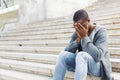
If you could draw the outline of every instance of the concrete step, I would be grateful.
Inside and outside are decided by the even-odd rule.
[[[53,29],[52,30],[60,29],[64,29],[73,28],[73,24],[71,23],[72,24],[67,24],[53,25],[49,26],[45,25],[44,24],[41,28],[39,24],[38,26],[37,24],[33,26],[26,27],[22,27],[25,29],[21,29],[21,28],[13,31],[7,32],[3,33],[5,32],[2,33],[5,34],[10,33],[8,34],[13,33],[15,33],[22,32],[20,33],[25,32],[23,33],[27,32],[38,31],[49,30]],[[115,25],[111,24],[113,25],[109,24],[107,25],[101,25],[101,27],[103,27],[109,30],[118,29],[119,29],[120,24],[113,24]]]
[[[0,59],[0,64],[1,62],[0,67],[1,68],[6,69],[19,71],[26,72],[33,74],[42,74],[48,76],[52,76],[52,73],[54,72],[52,72],[54,68],[54,65],[45,64],[39,63],[30,62],[18,61],[14,60]]]
[[[0,75],[0,80],[52,80],[52,77],[45,76],[41,75],[30,74],[28,73],[21,72],[10,70],[0,69],[1,77]],[[88,75],[87,78],[87,80],[92,80],[90,79],[95,80],[97,80],[95,79],[100,80],[100,78],[93,76]],[[120,74],[118,73],[112,73],[116,76],[118,77],[114,80],[118,80],[119,79],[118,75]],[[67,78],[64,80],[72,80],[74,79]]]
[[[7,32],[10,33],[14,33],[21,32],[25,32],[38,31],[49,30],[53,29],[51,30],[62,29],[67,29],[65,28],[69,29],[67,28],[73,28],[72,24],[63,24],[65,25],[61,24],[62,25],[49,26],[44,25],[41,27],[42,26],[35,24],[37,25],[31,26],[30,25],[28,29],[28,27],[24,27],[23,26],[24,30],[20,28],[16,29],[13,31]],[[6,34],[8,33],[6,32],[5,32]],[[33,29],[33,27],[34,27],[34,28]],[[4,32],[3,33],[4,35]]]
[[[13,33],[15,32],[11,33],[2,33],[0,34],[2,38],[3,37],[18,37],[29,36],[42,35],[49,35],[47,36],[56,35],[66,34],[70,33],[71,36],[74,31],[75,31],[74,28],[64,28],[62,29],[57,29],[43,30],[38,30],[36,31],[33,30],[31,31],[32,30],[28,31],[30,30],[26,31],[22,30],[24,31],[20,31]],[[120,35],[120,28],[114,29],[116,28],[112,29],[108,29],[108,34],[111,35]]]
[[[0,76],[0,80],[52,80],[52,78],[50,77],[45,76],[41,75],[28,74],[28,73],[21,72],[10,70],[0,69],[0,74],[1,74]],[[115,78],[115,80],[119,80],[120,78],[119,77],[119,73],[113,72],[113,74],[112,74]],[[90,79],[88,79],[86,80],[91,80],[91,78],[93,76],[90,76],[86,77]],[[96,78],[95,76],[92,80],[95,80]],[[64,79],[67,80],[74,80],[72,79]],[[97,80],[99,80],[98,78]]]
[[[52,78],[47,76],[39,75],[30,74],[22,72],[15,71],[11,70],[0,69],[0,80],[52,80]]]
[[[37,40],[35,41],[0,41],[0,46],[15,46],[22,47],[20,46],[25,47],[42,47],[40,46],[45,47],[64,47],[68,45],[69,44],[69,40],[61,40],[53,41],[55,40],[51,41],[53,40],[49,41],[41,41]],[[120,42],[116,40],[116,41],[113,40],[109,40],[108,45],[110,47],[114,47],[119,48],[120,46]]]
[[[0,51],[4,51],[15,52],[24,52],[33,53],[46,54],[57,54],[61,51],[64,50],[64,47],[24,47],[20,46],[22,47],[14,46],[0,46]]]
[[[58,34],[60,35],[56,34],[52,34],[52,36],[48,35],[38,35],[34,36],[36,35],[30,36],[26,36],[16,37],[18,36],[14,37],[4,37],[0,38],[0,41],[4,41],[15,40],[13,41],[20,40],[43,40],[47,39],[45,40],[50,39],[48,40],[52,39],[57,40],[62,39],[66,39],[71,37],[72,36],[68,33],[69,34],[65,33],[67,34]]]
[[[115,2],[109,1],[111,2],[106,2],[105,4],[105,1],[98,1],[94,3],[86,8],[85,9],[90,12],[92,12],[97,10],[101,10],[111,8],[119,7],[119,1]],[[106,4],[107,4],[107,5],[106,6]],[[101,7],[101,5],[102,5],[102,6]]]
[[[0,41],[0,45],[3,46],[9,46],[24,47],[42,47],[40,46],[45,47],[66,47],[64,46],[68,45],[68,44],[70,40],[70,36],[69,38],[65,37],[67,38],[62,39],[64,38],[54,39],[50,39],[52,38],[48,39],[47,38],[45,39],[38,39],[40,38],[36,39],[4,39]],[[118,47],[119,48],[120,43],[120,39],[116,39],[120,37],[114,37],[112,38],[111,36],[109,40],[108,38],[108,45],[111,46]]]
[[[55,40],[63,39],[64,40],[64,39],[70,39],[73,33],[68,32],[68,33],[64,33],[64,34],[63,33],[58,33],[58,34],[51,34],[51,35],[48,35],[50,33],[43,35],[41,34],[41,35],[26,35],[26,36],[8,36],[8,37],[2,37],[2,38],[0,38],[0,41],[9,41],[9,40],[14,40],[15,41],[15,40],[45,40],[45,39],[49,39],[50,40],[50,39],[55,39]],[[109,39],[113,39],[114,38],[114,39],[120,39],[119,30],[118,31],[116,31],[117,34],[113,34],[113,32],[112,31],[110,32],[111,34],[109,34]],[[73,31],[74,32],[74,31]],[[115,32],[115,31],[114,31]],[[51,36],[52,35],[52,36]]]
[[[112,47],[120,48],[120,44],[118,43],[119,44],[114,45],[116,44],[110,44],[107,46]]]
[[[55,25],[56,23],[59,24],[65,24],[67,22],[71,22],[72,24],[72,18],[71,18],[67,17],[69,18],[64,18],[61,20],[62,19],[59,20],[58,18],[54,20],[55,19],[49,20],[51,21],[38,22],[26,25],[27,28],[27,26],[33,26],[37,25],[41,26],[53,24]],[[106,22],[104,20],[108,19],[106,20],[116,19],[120,17],[119,14],[120,12],[115,14],[110,14],[110,17],[108,14],[105,18],[105,16],[102,16],[94,18],[91,16],[91,20],[94,21],[103,21]],[[19,27],[22,28],[26,27],[24,26]],[[30,27],[28,27],[28,28],[29,28]],[[18,29],[19,29],[19,28],[18,28]]]
[[[6,44],[10,45],[11,44],[15,44],[19,46],[23,46],[20,44],[26,45],[28,44],[33,45],[31,44],[36,45],[38,45],[36,44],[40,45],[44,44],[42,45],[49,45],[47,46],[51,45],[51,47],[53,43],[54,44],[57,46],[57,44],[62,45],[65,47],[69,42],[70,40],[70,38],[66,38],[68,39],[58,39],[60,40],[51,39],[41,40],[39,39],[35,40],[31,39],[27,40],[8,40],[0,41],[1,46],[2,44]],[[112,38],[112,37],[108,39],[109,46],[110,45],[120,45],[120,39],[116,38],[118,39],[114,38]]]
[[[0,59],[1,65],[0,63],[0,68],[5,69],[19,71],[33,74],[42,75],[49,76],[53,76],[54,69],[55,65],[46,64],[38,63],[26,62],[20,61],[10,60],[4,59]],[[75,73],[71,72],[68,71],[66,75],[66,78],[68,78],[72,79],[73,78],[73,74]],[[97,77],[96,76],[97,80],[101,79],[98,77]],[[113,73],[112,75],[114,76]]]
[[[60,32],[63,32],[63,33],[73,32],[74,31],[74,29],[71,23],[71,25],[64,26],[64,25],[59,25],[59,26],[51,26],[51,27],[46,27],[46,28],[38,28],[37,26],[36,28],[32,28],[31,29],[29,28],[29,29],[25,29],[25,30],[20,29],[19,31],[8,32],[8,33],[1,33],[1,37],[2,35],[18,35],[19,34],[20,35],[21,32],[21,36],[22,34],[26,34],[26,35],[30,33],[31,34],[33,33],[33,34],[36,34],[37,35],[37,34],[41,34],[42,33],[42,34],[45,34],[45,31],[46,33],[60,33]],[[106,28],[108,31],[120,30],[119,25],[118,26],[115,26],[115,25],[109,25],[107,26],[107,25],[103,25],[101,27],[103,26],[104,28]],[[108,27],[109,26],[109,27]],[[57,32],[58,31],[58,32]]]
[[[2,45],[4,46],[0,46],[0,51],[11,51],[9,52],[13,51],[17,52],[15,51],[20,52],[27,52],[40,53],[46,53],[47,55],[47,53],[51,54],[55,54],[60,52],[60,51],[64,50],[65,47],[58,47],[60,46],[56,47],[49,47],[35,46],[37,47],[29,46],[14,46],[10,45],[8,46]],[[120,53],[120,52],[119,48],[120,50],[119,46],[118,48],[114,47],[109,47],[110,52],[113,53]],[[118,50],[115,52],[113,51]]]
[[[99,11],[96,11],[97,13],[94,13],[94,12],[88,12],[90,14],[91,17],[95,19],[95,18],[102,17],[103,16],[106,17],[106,14],[108,17],[109,15],[115,15],[115,14],[119,14],[120,12],[119,10],[120,10],[120,8],[114,8],[113,10],[111,9],[108,12],[103,10],[102,10],[103,13],[102,14]],[[43,20],[42,22],[35,22],[35,23],[32,23],[30,25],[33,25],[38,23],[38,24],[42,24],[43,23],[43,24],[45,23],[46,24],[46,23],[51,23],[51,22],[66,21],[66,20],[72,20],[72,17],[65,17],[65,18],[55,18],[55,19],[51,19],[44,22]],[[108,10],[108,9],[107,9]],[[99,13],[99,14],[98,14]]]
[[[108,39],[115,40],[119,40],[120,39],[120,35],[110,35],[109,34]]]
[[[114,6],[111,6],[112,5],[118,6],[119,0],[115,0],[114,2],[113,0],[99,0],[99,1],[96,1],[92,3],[93,4],[86,8],[89,9],[89,7],[95,7],[99,5],[103,5],[103,6],[101,6],[102,9],[104,7],[106,8],[106,7],[114,7]],[[109,5],[105,5],[105,4],[109,4]],[[117,5],[115,5],[116,3]],[[110,4],[112,4],[110,5]]]
[[[54,41],[56,40],[51,41],[53,40],[49,41],[42,41],[36,40],[38,41],[1,41],[0,44],[2,46],[24,46],[22,47],[26,46],[30,47],[28,46],[37,47],[41,47],[39,46],[46,47],[44,46],[49,47],[59,47],[57,46],[62,47],[68,46],[67,45],[68,43],[69,41],[70,40],[66,41],[62,40]]]
[[[94,18],[95,14],[94,15],[90,15],[92,21],[97,21],[106,19],[104,20],[108,19],[117,18],[119,18],[119,15],[120,11],[118,12],[117,12],[106,14],[108,16],[103,15],[105,16],[100,15],[95,17]],[[59,18],[48,20],[44,22],[38,22],[30,24],[30,25],[28,23],[29,26],[32,25],[37,24],[41,24],[41,25],[45,24],[43,25],[47,24],[46,25],[50,23],[55,23],[68,21],[72,21],[72,17],[68,17],[64,18]]]
[[[9,35],[13,34],[18,33],[22,33],[35,32],[44,31],[48,30],[46,31],[52,30],[65,29],[72,29],[73,27],[73,25],[71,24],[64,24],[66,25],[61,25],[51,26],[47,26],[39,27],[39,25],[34,26],[34,28],[32,27],[27,28],[23,29],[16,30],[8,32],[3,33],[5,32],[1,33],[1,35],[4,35],[9,34],[7,35],[11,34]],[[118,29],[119,31],[120,27],[119,28],[120,24],[116,24],[112,25],[108,24],[110,25],[101,25],[101,27],[103,27],[107,29],[108,30],[117,30]]]
[[[0,58],[3,59],[8,59],[22,61],[33,62],[40,63],[51,64],[55,64],[59,53],[57,54],[40,54],[28,53],[22,52],[24,53],[14,52],[0,52]],[[113,60],[113,63],[112,63],[114,67],[114,60],[116,60],[115,64],[118,60],[119,61],[118,57],[120,57],[120,53],[118,54],[113,54],[109,57],[111,57],[111,63]],[[116,55],[116,59],[115,57]]]
[[[112,9],[108,11],[105,9],[106,10],[103,9],[100,13],[97,9],[96,12],[92,11],[87,11],[90,17],[93,18],[101,17],[105,16],[105,18],[108,14],[108,16],[114,14],[112,15],[117,14],[119,14],[120,10],[119,12],[120,9],[120,5],[118,9],[113,8],[115,9],[112,10]]]
[[[113,19],[100,21],[96,21],[96,23],[98,23],[102,25],[115,24],[119,24],[120,23],[120,19],[118,17],[117,19]]]
[[[118,54],[111,54],[111,58],[116,59],[120,59],[120,55]]]
[[[119,14],[120,12],[117,12],[118,13],[109,14],[108,13],[106,17],[105,14],[103,17],[103,15],[96,17],[95,17],[91,15],[90,16],[91,21],[98,21],[111,19],[120,18],[120,15]]]
[[[110,55],[115,57],[115,56],[119,58],[120,54],[120,49],[118,48],[110,47],[109,50]]]
[[[120,72],[119,67],[120,69],[120,59],[110,59],[112,66],[113,71],[117,71]]]
[[[37,26],[37,25],[40,27],[40,26],[44,26],[45,25],[45,26],[54,26],[54,25],[61,25],[61,24],[73,24],[73,21],[70,19],[69,20],[61,21],[61,22],[49,22],[49,23],[43,24],[44,25],[40,24],[40,22],[38,24],[37,23],[35,25],[31,25],[29,24],[29,25],[27,25],[27,27],[24,26],[24,27],[22,27],[21,29],[29,28],[31,26],[32,28],[33,26]],[[92,22],[96,22],[103,25],[107,25],[107,24],[118,24],[120,22],[119,17],[116,18],[110,18],[110,19],[98,20],[98,21],[96,20],[96,21],[92,21]],[[16,31],[19,30],[21,28],[15,29]],[[28,26],[30,26],[28,27]]]
[[[102,16],[109,14],[116,13],[114,12],[119,12],[120,8],[119,6],[118,8],[114,8],[108,9],[109,8],[98,10],[88,12],[89,14],[94,16],[95,17],[100,15],[104,15]]]
[[[28,31],[24,32],[10,33],[5,33],[1,34],[1,37],[12,37],[17,36],[15,37],[20,36],[18,37],[23,36],[27,36],[32,35],[30,36],[35,35],[33,36],[38,35],[45,35],[46,37],[46,35],[50,36],[51,35],[55,35],[66,34],[70,33],[71,36],[71,32],[72,34],[75,30],[72,28],[67,28],[69,29],[66,28],[64,29],[58,29],[60,30],[56,29],[51,30],[53,29],[49,30],[39,31],[30,31],[32,32]]]
[[[56,59],[57,59],[59,53],[57,54],[38,54],[32,53],[28,53],[22,52],[24,53],[14,52],[4,52],[0,51],[0,58],[3,59],[8,59],[21,61],[32,62],[40,63],[51,64],[55,64],[56,63]]]

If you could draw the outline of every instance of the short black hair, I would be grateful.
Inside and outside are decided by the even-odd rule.
[[[75,22],[81,19],[83,19],[88,20],[89,18],[88,14],[85,10],[81,9],[82,10],[79,10],[74,13],[73,20]]]

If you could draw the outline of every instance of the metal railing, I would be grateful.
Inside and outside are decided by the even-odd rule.
[[[18,0],[0,0],[0,9],[4,9],[15,5],[18,4]]]

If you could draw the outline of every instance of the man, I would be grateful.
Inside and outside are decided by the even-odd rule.
[[[112,80],[111,75],[111,65],[109,60],[108,45],[107,37],[107,33],[106,29],[99,27],[101,25],[99,25],[95,23],[94,24],[90,23],[90,20],[88,15],[86,11],[84,10],[80,10],[76,11],[73,17],[74,24],[73,24],[75,31],[72,36],[69,44],[65,49],[65,51],[62,51],[59,55],[56,65],[53,77],[53,80],[64,80],[65,75],[66,71],[66,70],[75,72],[74,76],[74,80],[86,80],[87,74],[93,75],[95,76],[102,77],[102,80]]]

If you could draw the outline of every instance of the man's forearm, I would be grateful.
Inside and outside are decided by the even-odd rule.
[[[77,40],[73,41],[70,43],[69,44],[65,49],[65,51],[71,52],[72,53],[76,53],[76,52],[78,48],[80,43],[76,42],[78,41]]]

